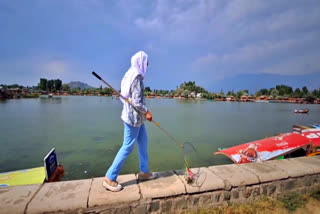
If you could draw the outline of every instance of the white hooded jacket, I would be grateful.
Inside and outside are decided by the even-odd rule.
[[[130,101],[140,112],[138,112],[129,104],[122,99],[121,100],[123,103],[123,108],[121,117],[123,121],[132,126],[140,126],[145,120],[145,114],[147,111],[145,104],[143,79],[145,75],[147,69],[148,59],[148,55],[142,51],[138,51],[131,59],[131,66],[126,73],[123,78],[121,82],[121,93],[124,97],[129,99]]]

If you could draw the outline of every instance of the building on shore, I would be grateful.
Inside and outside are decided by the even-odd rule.
[[[0,86],[0,99],[4,99],[8,98],[8,95],[6,91],[3,87]]]
[[[226,98],[226,101],[231,101],[232,102],[236,101],[235,97],[234,96],[230,96]]]
[[[241,99],[239,99],[243,102],[253,102],[256,100],[250,95],[245,95],[241,96]]]

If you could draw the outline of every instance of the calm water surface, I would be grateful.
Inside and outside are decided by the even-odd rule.
[[[59,160],[64,166],[66,171],[64,180],[104,176],[105,172],[115,156],[122,143],[123,133],[123,124],[120,118],[122,103],[118,100],[107,97],[89,97],[63,96],[50,99],[43,97],[36,99],[24,99],[0,101],[0,172],[10,171],[41,166],[43,162],[43,158],[49,150],[55,146]],[[260,103],[241,103],[202,101],[190,101],[170,99],[147,99],[147,105],[152,113],[154,120],[182,142],[191,142],[198,151],[196,155],[190,152],[191,166],[204,166],[231,163],[228,159],[222,156],[213,157],[213,153],[218,149],[256,140],[282,132],[289,132],[294,124],[305,125],[320,121],[320,105],[307,105]],[[184,164],[178,147],[154,125],[146,122],[149,140],[149,162],[151,171],[160,171],[183,168]],[[127,160],[121,174],[139,172],[137,150],[136,148]],[[310,114],[293,114],[294,108],[310,108]]]

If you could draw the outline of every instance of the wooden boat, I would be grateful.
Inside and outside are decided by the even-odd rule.
[[[41,184],[45,182],[51,182],[60,181],[64,174],[64,170],[62,165],[58,164],[54,147],[44,158],[44,166],[28,169],[14,171],[8,172],[0,173],[0,187],[23,185],[37,184]]]
[[[293,132],[280,134],[279,135],[247,143],[224,149],[217,149],[219,150],[213,154],[216,155],[224,155],[231,159],[234,163],[239,164],[243,163],[258,162],[266,161],[283,157],[312,156],[320,154],[320,129],[316,128],[303,129],[299,126],[293,126]]]
[[[307,109],[296,109],[295,108],[294,113],[308,113],[309,111],[309,109],[305,108]]]

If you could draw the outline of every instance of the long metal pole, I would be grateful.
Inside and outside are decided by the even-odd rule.
[[[137,111],[143,114],[145,114],[145,113],[138,109],[131,103],[129,99],[124,97],[119,91],[115,90],[111,85],[104,80],[97,74],[93,71],[92,74],[97,78],[107,85],[110,88],[119,96],[123,99],[129,104]],[[159,125],[159,123],[153,120],[149,122],[151,122],[153,123],[165,133],[172,141],[176,143],[179,147],[184,148],[184,144],[181,143],[175,138],[171,135],[163,128]]]

